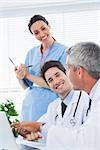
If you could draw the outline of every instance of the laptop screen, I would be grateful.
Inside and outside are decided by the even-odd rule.
[[[8,120],[6,116],[5,112],[0,112],[0,149],[11,150],[18,150],[17,143],[16,145],[15,139],[13,134]]]

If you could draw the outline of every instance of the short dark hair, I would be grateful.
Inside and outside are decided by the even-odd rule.
[[[30,20],[28,26],[29,30],[31,33],[32,34],[33,34],[31,30],[31,28],[32,24],[36,22],[37,21],[41,20],[47,24],[48,25],[49,24],[45,17],[44,17],[40,15],[34,15]]]
[[[60,70],[66,74],[66,70],[62,64],[61,63],[61,62],[55,60],[51,60],[46,62],[45,62],[41,69],[41,76],[45,81],[47,84],[48,84],[45,77],[45,74],[47,70],[53,67],[56,67]]]

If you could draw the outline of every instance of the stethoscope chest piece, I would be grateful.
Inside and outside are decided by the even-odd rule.
[[[73,119],[70,119],[70,123],[73,128],[76,124],[76,122],[75,118],[71,118]]]
[[[76,123],[77,123],[75,117],[76,113],[79,103],[81,96],[82,92],[80,91],[77,103],[75,109],[73,116],[74,117],[70,119],[70,123],[72,127],[75,127]]]

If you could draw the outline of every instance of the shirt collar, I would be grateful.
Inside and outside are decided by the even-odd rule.
[[[70,101],[71,102],[74,92],[74,90],[71,90],[69,94],[67,95],[63,101],[66,105],[69,105]],[[62,100],[61,101],[62,103]]]
[[[96,92],[96,91],[100,85],[100,78],[95,84],[91,90],[89,95],[90,95],[91,98],[93,98]]]

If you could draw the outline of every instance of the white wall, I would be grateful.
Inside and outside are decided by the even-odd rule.
[[[41,14],[45,16],[49,22],[51,26],[52,32],[57,41],[58,41],[68,46],[68,47],[72,45],[77,42],[84,41],[91,41],[95,42],[99,44],[100,42],[100,2],[90,2],[84,0],[84,4],[82,1],[77,3],[74,1],[70,3],[56,3],[53,7],[53,4],[49,5],[45,4],[43,8],[43,4],[38,6],[37,10],[36,9],[34,5],[34,9],[27,7],[29,8],[19,8],[15,10],[14,9],[4,12],[4,10],[0,11],[0,15],[2,16],[0,19],[0,70],[1,68],[0,75],[0,101],[4,101],[9,98],[9,99],[13,99],[16,104],[18,111],[20,111],[22,102],[24,96],[24,92],[20,87],[16,78],[13,70],[13,66],[10,61],[9,62],[8,56],[10,56],[16,64],[23,63],[24,63],[25,56],[28,50],[35,45],[39,44],[38,43],[34,37],[32,36],[28,30],[27,25],[30,18],[32,16],[35,14],[35,11],[39,13],[38,10],[40,9]],[[91,3],[88,6],[87,3]],[[21,11],[21,16],[20,14]]]
[[[35,0],[37,1],[31,0],[20,0],[16,1],[10,0],[4,1],[4,2],[1,0],[0,3],[0,17],[7,17],[24,16],[32,16],[34,14],[38,13],[42,14],[41,13],[45,15],[45,14],[56,13],[61,13],[77,11],[92,10],[96,9],[100,9],[100,0],[61,0],[63,1],[59,0]]]

